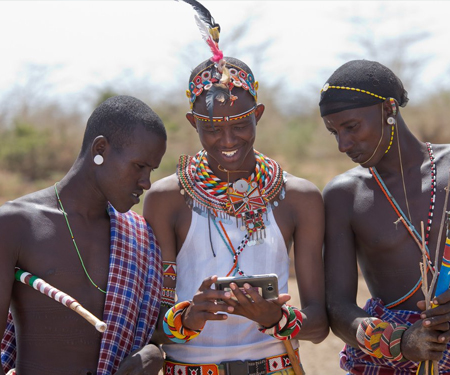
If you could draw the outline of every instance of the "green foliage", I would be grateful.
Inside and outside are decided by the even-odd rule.
[[[0,167],[7,171],[15,173],[28,180],[33,181],[48,178],[51,174],[68,168],[67,158],[64,151],[65,146],[55,136],[54,132],[46,128],[40,129],[27,122],[16,121],[11,128],[3,130],[0,136]]]

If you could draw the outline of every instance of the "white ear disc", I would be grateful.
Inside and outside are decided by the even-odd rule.
[[[99,154],[95,156],[93,160],[96,165],[102,165],[104,161],[104,159],[102,155]]]

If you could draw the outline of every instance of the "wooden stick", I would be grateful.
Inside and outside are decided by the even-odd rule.
[[[31,273],[24,271],[19,268],[16,268],[15,278],[24,284],[30,286],[36,290],[69,308],[76,312],[94,326],[100,332],[104,332],[107,328],[106,324],[87,310],[76,300],[67,294],[59,290],[46,282],[42,279],[32,275]]]
[[[300,365],[297,357],[293,348],[292,344],[290,340],[283,340],[285,347],[291,363],[295,375],[305,375],[305,374]]]

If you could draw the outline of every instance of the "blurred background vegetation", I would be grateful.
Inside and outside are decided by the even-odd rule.
[[[189,107],[184,93],[187,77],[171,92],[160,95],[157,88],[146,82],[134,82],[123,79],[81,92],[70,105],[64,104],[57,98],[45,95],[51,83],[52,67],[30,65],[24,71],[21,79],[14,88],[0,96],[0,205],[7,201],[52,184],[57,181],[69,170],[79,151],[86,121],[92,111],[100,102],[113,95],[123,94],[135,96],[148,104],[160,115],[168,131],[168,149],[161,166],[153,175],[152,181],[174,173],[179,155],[183,153],[192,154],[199,150],[200,144],[196,133],[184,117]],[[334,176],[354,166],[348,158],[338,152],[335,139],[326,131],[319,114],[317,105],[320,87],[306,88],[307,94],[296,93],[285,94],[282,82],[268,86],[264,82],[264,77],[258,77],[258,67],[265,63],[259,60],[247,61],[252,68],[260,84],[259,101],[265,104],[267,110],[258,125],[256,147],[260,151],[276,159],[286,171],[310,180],[321,189]],[[422,55],[413,57],[408,51],[418,42],[430,38],[426,33],[410,31],[380,40],[373,38],[374,33],[367,32],[371,22],[363,19],[351,19],[356,31],[363,24],[366,32],[354,34],[354,51],[341,55],[342,63],[354,58],[376,59],[391,68],[403,81],[407,90],[415,86],[417,78],[432,56]],[[408,125],[420,140],[435,143],[450,143],[450,128],[447,124],[450,113],[450,89],[443,85],[434,89],[426,98],[419,101],[412,99],[402,113]],[[249,46],[242,44],[251,21],[235,31],[221,43],[229,55],[240,56],[243,49],[248,53]],[[192,50],[205,47],[199,43],[180,52],[180,58],[193,68],[199,61],[194,60]],[[270,41],[250,46],[262,56]],[[137,206],[136,211],[141,213],[142,207]]]

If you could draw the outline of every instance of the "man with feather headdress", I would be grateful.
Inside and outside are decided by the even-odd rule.
[[[322,264],[322,250],[324,227],[324,214],[321,194],[312,183],[284,172],[277,162],[254,149],[256,126],[264,111],[264,106],[257,102],[258,83],[249,67],[240,60],[224,56],[218,45],[220,27],[202,5],[195,1],[189,0],[201,17],[196,20],[213,54],[212,58],[201,63],[191,73],[187,95],[192,109],[185,117],[198,133],[203,149],[194,156],[181,155],[176,173],[155,183],[144,202],[144,215],[154,230],[163,253],[164,283],[162,303],[166,307],[159,316],[162,323],[160,340],[166,353],[165,374],[238,374],[302,373],[297,348],[299,339],[320,342],[328,335],[328,327],[324,301],[324,280]],[[275,300],[265,300],[248,282],[242,290],[231,282],[229,292],[213,289],[218,276],[251,276],[259,274],[277,274],[280,295]],[[302,309],[288,305],[289,249],[293,248]]]

